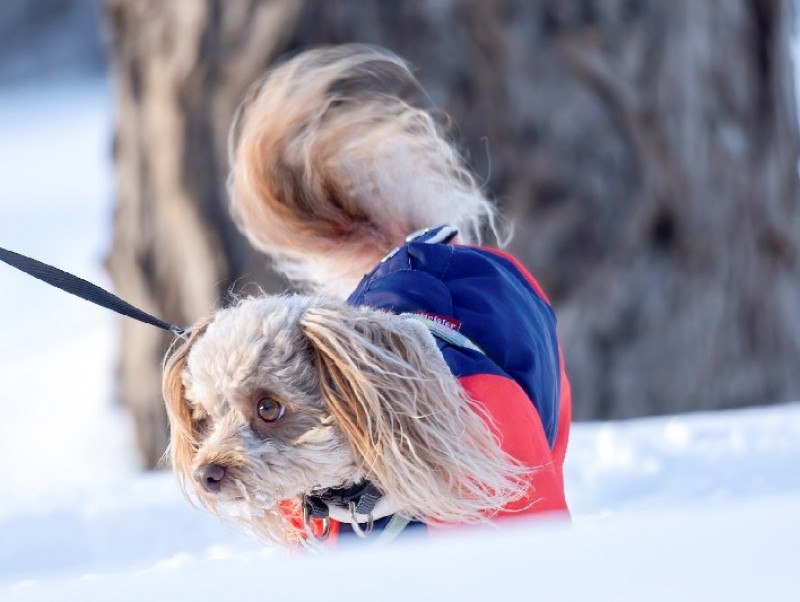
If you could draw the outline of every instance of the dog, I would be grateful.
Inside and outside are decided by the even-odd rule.
[[[232,215],[247,238],[305,293],[243,298],[199,322],[168,352],[164,368],[164,393],[171,429],[169,456],[185,490],[211,512],[242,525],[265,540],[285,544],[333,541],[348,532],[378,538],[416,526],[432,531],[455,524],[486,523],[500,518],[549,512],[567,513],[562,472],[570,421],[570,393],[555,332],[555,318],[543,292],[521,265],[504,252],[478,246],[483,230],[497,231],[497,214],[460,156],[407,64],[389,51],[369,46],[347,45],[307,50],[274,69],[254,85],[241,105],[230,133]]]

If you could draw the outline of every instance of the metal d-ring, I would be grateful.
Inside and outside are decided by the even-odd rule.
[[[366,529],[362,529],[359,524],[356,515],[356,503],[352,501],[348,503],[349,515],[351,519],[351,526],[356,535],[362,538],[366,538],[372,531],[374,526],[373,515],[371,511],[368,515]]]
[[[322,517],[323,533],[318,537],[314,532],[311,523],[310,524],[311,517],[308,504],[303,503],[303,520],[306,533],[311,540],[318,542],[322,542],[326,540],[330,532],[330,516]]]

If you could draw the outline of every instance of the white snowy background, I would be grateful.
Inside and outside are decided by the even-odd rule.
[[[443,540],[416,542],[384,549],[355,549],[327,557],[291,556],[265,548],[186,504],[169,473],[143,473],[135,456],[131,422],[114,397],[115,316],[0,264],[0,600],[311,600],[330,595],[386,600],[800,600],[800,404],[640,420],[574,425],[566,467],[566,487],[574,518],[571,525],[512,523],[496,531],[459,533]],[[110,89],[104,80],[0,90],[0,246],[29,254],[108,287],[102,263],[110,244],[112,200]]]

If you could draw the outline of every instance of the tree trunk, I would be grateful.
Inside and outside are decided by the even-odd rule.
[[[601,418],[728,407],[800,399],[800,213],[797,176],[798,134],[789,40],[794,16],[790,0],[589,0],[566,2],[556,0],[258,1],[185,0],[176,2],[108,0],[119,92],[117,151],[118,190],[115,244],[108,263],[121,295],[174,322],[189,323],[212,307],[234,279],[265,280],[263,265],[235,232],[226,213],[226,131],[242,91],[276,56],[312,45],[358,41],[384,45],[410,60],[434,102],[452,115],[466,155],[516,226],[512,251],[533,270],[556,305],[577,418]],[[128,322],[122,326],[121,396],[138,417],[144,452],[150,463],[163,451],[166,427],[160,402],[158,365],[168,340],[152,329]]]
[[[116,288],[122,297],[173,323],[187,326],[213,309],[239,277],[274,290],[276,279],[267,275],[263,259],[256,259],[229,219],[225,198],[227,129],[240,98],[267,62],[285,45],[284,32],[292,31],[301,4],[290,0],[267,2],[222,2],[139,0],[108,0],[107,11],[113,37],[113,61],[118,97],[118,118],[115,145],[117,184],[114,243],[107,263]],[[154,467],[166,448],[167,422],[161,396],[160,363],[172,337],[130,320],[121,321],[120,396],[134,417],[140,450],[147,465]]]

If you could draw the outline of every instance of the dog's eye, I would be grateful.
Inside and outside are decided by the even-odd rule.
[[[274,422],[279,420],[285,415],[285,407],[280,403],[269,397],[263,397],[259,400],[257,408],[259,417],[266,422]]]

